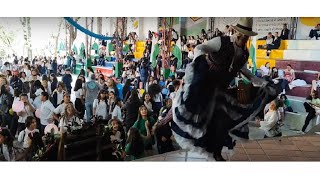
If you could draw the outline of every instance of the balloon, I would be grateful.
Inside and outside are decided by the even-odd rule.
[[[14,113],[14,112],[12,108],[9,110],[9,113],[12,117]]]
[[[13,103],[12,108],[14,112],[19,112],[23,111],[24,107],[24,103],[21,101],[17,101]]]
[[[35,113],[36,117],[39,118],[40,118],[41,114],[40,109],[37,109]]]
[[[59,133],[58,128],[55,124],[51,123],[53,124],[49,124],[45,127],[44,131],[44,135],[45,134],[51,133],[52,128],[54,133],[55,134]]]
[[[169,93],[168,89],[164,88],[162,90],[162,94],[167,95]]]

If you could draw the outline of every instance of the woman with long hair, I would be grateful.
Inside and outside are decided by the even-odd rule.
[[[108,105],[108,101],[107,92],[104,90],[100,90],[98,94],[97,99],[94,100],[93,105],[93,113],[94,121],[98,119],[100,117],[104,120],[106,120],[108,116],[108,111],[107,113]]]
[[[68,131],[70,132],[81,129],[82,127],[83,121],[81,121],[79,117],[76,116],[76,111],[72,103],[70,101],[65,107],[65,112],[63,116],[62,115],[59,121],[59,125],[60,131],[64,132],[64,133]]]
[[[116,105],[116,100],[117,96],[116,98],[114,91],[110,91],[108,94],[108,112],[107,110],[108,116],[108,120],[112,118],[111,115],[112,117],[112,113]]]
[[[132,126],[129,130],[128,137],[125,148],[125,151],[127,155],[130,155],[130,159],[133,160],[135,160],[144,157],[144,143],[142,138],[140,134],[138,129],[133,127]]]
[[[87,70],[87,77],[89,77],[90,78],[93,73],[94,75],[94,69],[93,71],[92,67],[88,67]]]
[[[133,89],[130,94],[130,96],[128,100],[126,102],[123,108],[125,111],[125,121],[126,129],[129,130],[133,125],[137,119],[138,118],[139,108],[141,104],[141,102],[138,96],[138,91],[135,89]]]
[[[50,96],[52,92],[51,89],[51,84],[46,74],[43,74],[42,77],[42,82],[41,83],[44,88],[45,88],[45,92],[47,92]]]
[[[75,87],[74,88],[76,100],[75,101],[75,107],[78,112],[79,112],[78,116],[81,118],[83,118],[85,113],[84,98],[83,90],[82,81],[81,79],[77,79],[75,83]]]
[[[58,84],[58,80],[55,74],[53,73],[51,73],[50,76],[51,87],[51,91],[53,91],[57,88]]]
[[[147,150],[152,150],[152,146],[154,143],[154,138],[150,133],[155,122],[154,118],[150,115],[148,113],[147,107],[143,105],[139,107],[139,112],[137,120],[134,124],[133,127],[138,129],[144,140],[145,148]]]

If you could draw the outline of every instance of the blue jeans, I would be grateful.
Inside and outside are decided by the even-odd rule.
[[[92,118],[93,112],[93,102],[85,102],[86,116],[87,119],[85,120],[88,122],[90,122]]]

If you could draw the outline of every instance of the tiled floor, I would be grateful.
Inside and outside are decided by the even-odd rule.
[[[237,143],[237,144],[232,155],[230,152],[223,152],[223,157],[230,161],[320,161],[320,135],[306,135],[304,136],[288,137],[274,138],[258,140],[250,140],[245,143]],[[176,151],[160,155],[156,155],[154,156],[141,159],[138,161],[172,161],[176,162],[181,161],[198,161],[202,162],[207,161],[212,161],[201,155],[183,150]]]

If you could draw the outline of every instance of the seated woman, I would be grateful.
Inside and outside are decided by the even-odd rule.
[[[277,104],[277,103],[275,100],[270,103],[270,105],[268,111],[265,115],[263,120],[262,121],[258,120],[256,120],[256,124],[263,130],[265,131],[265,138],[270,137],[277,137],[282,136],[282,133],[279,125],[278,122],[280,119]]]
[[[309,35],[309,36],[311,40],[314,36],[315,37],[317,41],[318,39],[318,38],[320,35],[320,24],[316,24],[318,25],[313,29],[311,29]]]
[[[267,44],[267,56],[269,56],[271,52],[272,49],[278,49],[280,47],[281,43],[281,39],[278,35],[278,32],[275,32],[275,34],[273,40],[271,44]]]
[[[157,146],[159,155],[160,154],[168,152],[175,150],[174,149],[172,142],[172,137],[173,139],[171,128],[168,122],[166,124],[162,126],[157,128],[155,132],[157,140]],[[164,118],[168,113],[171,108],[172,104],[172,99],[166,99],[166,106],[165,106],[160,110],[160,114],[158,118],[160,120]]]
[[[293,68],[292,70],[292,66],[289,64],[287,64],[287,68],[284,71],[284,78],[281,84],[281,86],[283,90],[284,94],[286,93],[284,92],[289,90],[289,83],[291,83],[294,79],[295,81],[295,72]]]
[[[312,86],[310,94],[314,91],[317,91],[317,88],[320,87],[320,71],[317,76],[317,79],[316,80],[312,80]]]
[[[283,101],[284,105],[284,110],[289,112],[293,112],[293,110],[291,106],[291,104],[286,95],[285,94],[281,94],[280,99]]]
[[[320,108],[320,100],[316,91],[314,91],[314,93],[313,91],[309,97],[307,97],[307,100],[312,100],[309,102],[305,102],[304,105],[305,108],[308,113],[308,114],[305,120],[304,126],[302,128],[301,132],[298,132],[304,134],[306,129],[308,126],[310,122],[316,115],[317,114],[319,114],[319,110],[316,110]]]
[[[264,66],[263,64],[260,68],[262,73],[262,77],[266,79],[270,79],[269,78],[271,74],[270,67],[270,63],[268,62],[266,62]]]

